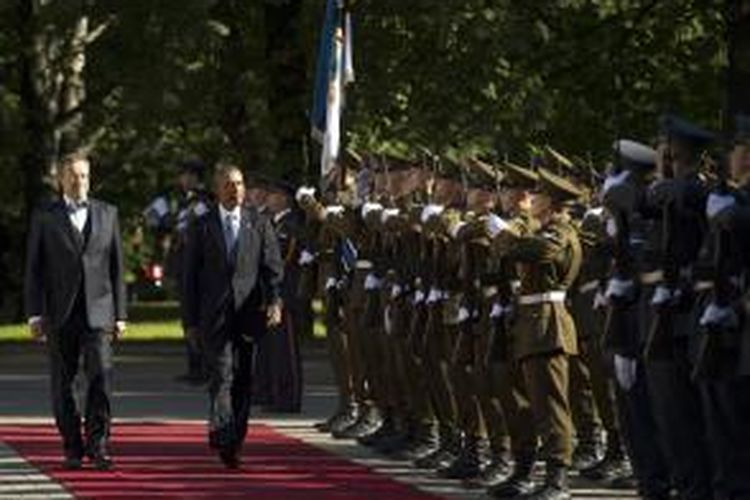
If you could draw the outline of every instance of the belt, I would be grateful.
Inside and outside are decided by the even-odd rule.
[[[369,270],[373,268],[374,267],[372,262],[367,260],[357,260],[356,263],[356,269],[365,270]]]
[[[593,291],[597,289],[601,281],[597,280],[592,280],[578,287],[578,292],[582,294],[585,294]]]
[[[544,303],[561,303],[565,301],[566,295],[566,291],[552,291],[538,294],[523,295],[518,298],[518,303],[521,305],[532,305]]]
[[[658,270],[650,272],[640,274],[640,280],[641,284],[648,285],[652,285],[660,282],[664,280],[664,275],[663,270]]]
[[[713,282],[709,281],[698,281],[694,284],[693,289],[693,291],[698,292],[706,291],[712,289],[713,289],[714,285]]]
[[[498,294],[498,287],[496,286],[487,286],[482,288],[482,293],[485,298],[489,298],[494,296]]]

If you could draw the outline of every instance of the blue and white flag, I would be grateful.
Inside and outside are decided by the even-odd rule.
[[[321,182],[324,187],[329,181],[339,156],[341,137],[341,118],[344,105],[345,86],[354,81],[351,34],[351,15],[343,9],[343,0],[327,0],[325,16],[318,56],[311,119],[313,137],[322,143],[321,168]]]

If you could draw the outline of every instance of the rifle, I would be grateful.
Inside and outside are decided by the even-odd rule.
[[[644,350],[644,360],[666,360],[673,359],[674,351],[674,323],[673,319],[675,303],[679,298],[679,265],[676,260],[675,255],[676,240],[675,233],[676,200],[670,197],[661,208],[662,222],[662,237],[661,252],[663,275],[663,284],[657,287],[652,303],[657,309],[655,317],[650,327]],[[673,160],[671,150],[671,137],[667,136],[667,148],[663,152],[662,173],[663,179],[674,179],[674,174]]]

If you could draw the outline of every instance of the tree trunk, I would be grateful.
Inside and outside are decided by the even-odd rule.
[[[750,0],[728,0],[730,4],[729,51],[729,93],[728,97],[730,118],[739,113],[750,114],[750,75]]]

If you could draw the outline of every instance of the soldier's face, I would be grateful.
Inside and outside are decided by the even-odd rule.
[[[533,217],[538,218],[544,218],[548,215],[551,210],[552,204],[552,200],[548,194],[544,193],[535,193],[531,199],[531,212]]]
[[[495,206],[495,196],[492,192],[481,189],[470,189],[467,195],[467,206],[472,210],[480,212],[484,212],[492,210]]]
[[[64,195],[75,201],[81,201],[86,199],[88,195],[90,183],[90,165],[87,159],[78,159],[70,163],[63,166],[60,175],[60,184]]]
[[[516,188],[506,187],[502,189],[500,195],[501,203],[503,211],[512,213],[529,208],[528,206],[522,206],[525,198],[525,191]]]
[[[750,145],[746,144],[737,144],[731,151],[729,160],[730,168],[730,172],[732,179],[741,184],[744,184],[750,177]]]
[[[232,210],[243,203],[245,199],[245,187],[243,175],[239,170],[229,170],[217,178],[216,194],[219,201],[224,208],[228,210]]]
[[[197,175],[191,172],[183,171],[180,175],[178,179],[178,183],[180,188],[184,191],[189,191],[195,189],[198,185],[199,181]]]

